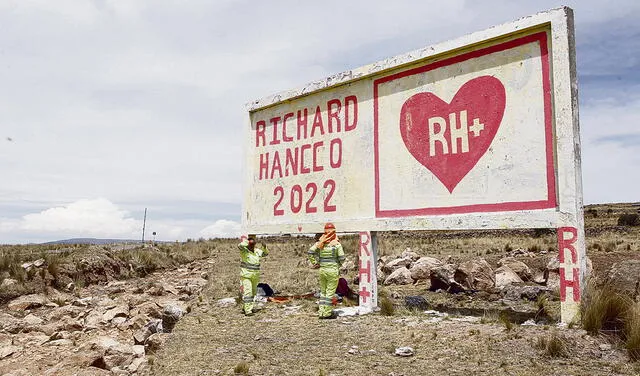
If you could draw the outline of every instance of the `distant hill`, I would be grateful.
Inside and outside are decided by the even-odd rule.
[[[70,239],[60,240],[43,243],[41,244],[85,244],[98,245],[118,243],[140,243],[140,240],[124,239],[108,239],[86,238],[74,238]]]

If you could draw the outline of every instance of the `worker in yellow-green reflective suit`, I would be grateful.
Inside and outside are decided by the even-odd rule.
[[[308,251],[310,261],[315,267],[319,267],[320,294],[319,307],[319,319],[329,319],[336,318],[332,308],[334,302],[336,289],[338,285],[339,273],[339,269],[344,261],[345,257],[343,248],[336,235],[335,227],[331,222],[325,225],[324,233],[320,236],[318,240]]]
[[[256,247],[256,241],[254,236],[249,236],[249,238],[241,242],[238,246],[241,257],[241,287],[243,302],[243,310],[245,315],[253,315],[254,300],[260,276],[260,258],[268,254],[267,247],[262,243],[260,248]]]

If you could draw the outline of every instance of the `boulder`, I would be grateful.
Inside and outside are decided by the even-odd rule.
[[[398,268],[385,279],[384,285],[397,284],[402,285],[409,284],[413,283],[413,279],[411,277],[411,272],[406,268]]]
[[[444,264],[439,260],[432,257],[425,257],[420,258],[411,265],[410,269],[411,277],[415,280],[422,280],[430,278],[431,269],[435,267],[441,266]]]
[[[495,270],[495,288],[502,289],[507,286],[513,283],[522,283],[523,281],[509,266],[505,265],[499,267],[499,268]]]
[[[407,248],[402,252],[401,257],[402,258],[407,259],[413,261],[411,262],[418,260],[420,257],[420,255],[413,251],[409,248]]]
[[[613,264],[607,275],[606,274],[605,283],[614,291],[626,295],[634,299],[640,294],[640,260],[625,260]]]
[[[476,290],[483,290],[485,291],[494,288],[495,282],[494,272],[490,265],[483,258],[476,260],[469,260],[464,262],[459,265],[454,274],[454,278],[456,282],[469,289]]]
[[[454,276],[457,267],[453,264],[445,264],[434,268],[433,267],[430,273],[430,284],[431,282],[430,290],[435,291],[442,290],[454,293],[465,291],[465,287],[455,281]]]
[[[500,260],[499,260],[497,264],[499,267],[504,266],[508,267],[520,277],[524,281],[528,281],[533,278],[533,274],[529,267],[524,263],[512,257],[506,257]]]
[[[19,311],[23,311],[29,309],[40,307],[46,303],[46,299],[43,295],[39,294],[32,294],[30,295],[24,295],[10,301],[7,306],[8,310]]]
[[[390,275],[396,271],[396,270],[401,268],[406,269],[411,264],[411,260],[410,260],[403,258],[398,258],[391,261],[390,261],[382,267],[383,272],[387,274],[388,275]]]

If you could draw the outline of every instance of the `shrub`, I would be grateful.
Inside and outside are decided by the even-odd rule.
[[[623,214],[618,217],[618,226],[640,226],[640,216],[637,214]]]

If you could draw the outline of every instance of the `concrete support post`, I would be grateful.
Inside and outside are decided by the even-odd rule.
[[[359,314],[372,312],[377,309],[378,304],[377,299],[377,240],[377,236],[376,232],[359,232],[359,287],[358,291],[359,297]]]

